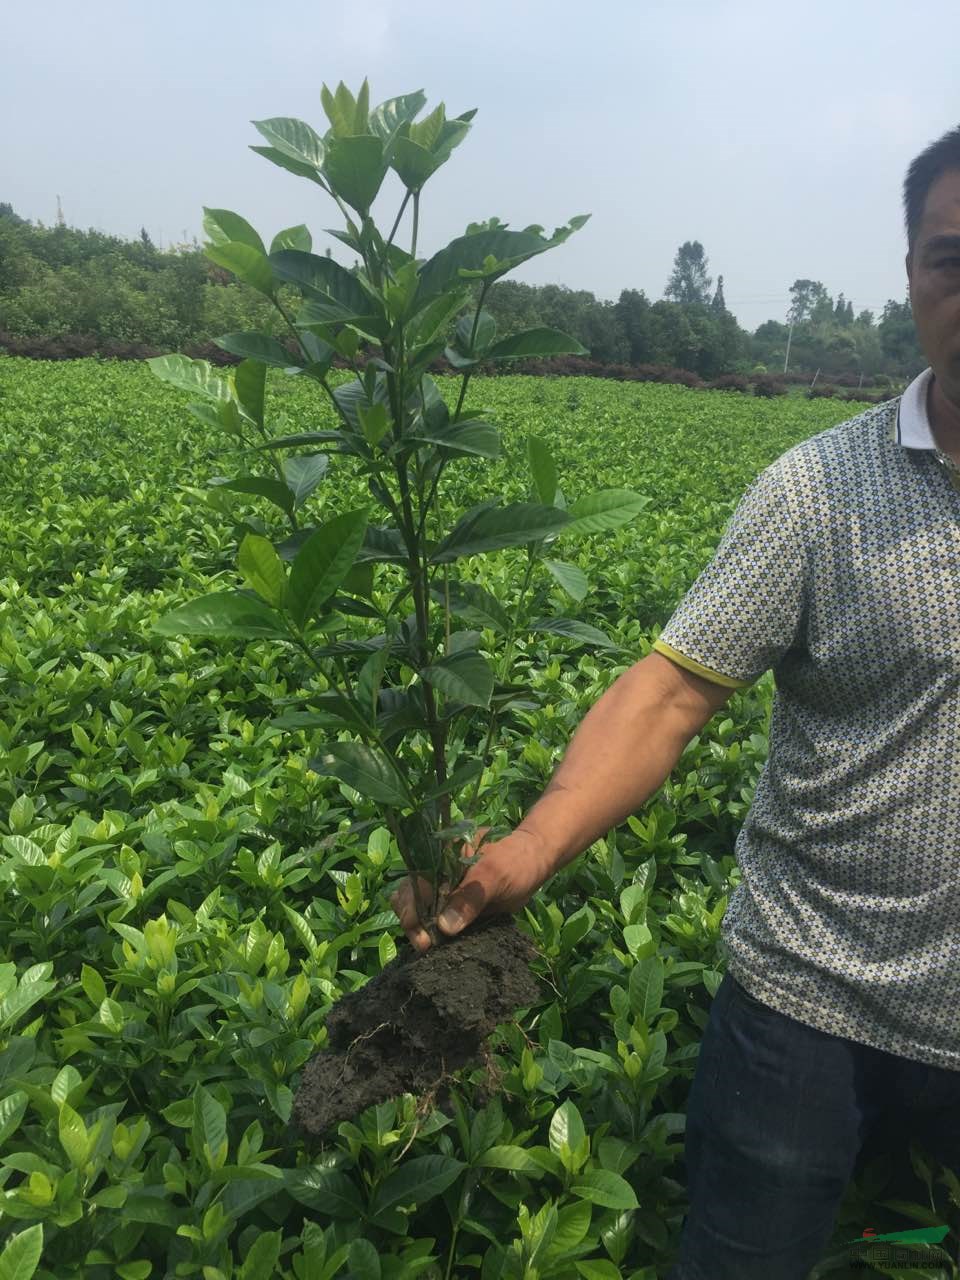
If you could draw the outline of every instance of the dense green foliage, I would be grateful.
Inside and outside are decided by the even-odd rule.
[[[156,351],[202,344],[214,334],[273,326],[270,307],[257,294],[205,260],[197,244],[158,250],[145,233],[136,241],[66,227],[43,227],[18,217],[9,205],[0,204],[0,350],[4,334],[34,340],[25,354],[58,354],[57,339],[80,334],[101,354],[126,354],[122,344],[144,344]],[[700,297],[681,273],[672,297],[654,301],[638,290],[624,287],[615,302],[598,299],[591,291],[500,281],[491,292],[486,303],[503,333],[546,324],[572,334],[602,364],[656,364],[690,370],[708,379],[730,372],[747,372],[760,362],[774,372],[783,370],[789,327],[776,319],[763,323],[752,336],[741,328],[723,303],[722,286],[707,300],[702,279]],[[791,340],[789,369],[831,378],[839,375],[869,384],[878,373],[902,379],[923,367],[908,303],[890,300],[879,319],[866,310],[854,316],[842,293],[835,303],[820,282],[796,281],[813,288],[820,307],[801,317]],[[681,245],[677,264],[690,275],[690,268]]]
[[[347,786],[306,769],[318,734],[274,725],[311,676],[280,664],[273,646],[158,638],[150,630],[161,614],[204,591],[237,587],[236,549],[251,520],[277,533],[283,518],[262,499],[208,484],[233,466],[224,446],[142,367],[0,360],[0,541],[0,697],[0,1236],[28,1260],[42,1228],[41,1280],[173,1277],[309,1280],[329,1276],[519,1276],[656,1279],[673,1253],[685,1204],[680,1152],[686,1096],[718,971],[717,932],[738,873],[731,852],[766,752],[771,677],[740,694],[691,742],[670,779],[643,811],[554,878],[521,918],[541,949],[542,1002],[498,1033],[487,1069],[468,1073],[448,1100],[401,1099],[360,1116],[322,1150],[306,1150],[286,1122],[300,1068],[323,1041],[326,1010],[394,956],[398,927],[380,885],[403,867],[386,830],[350,830],[375,811]],[[477,395],[503,425],[505,452],[492,469],[465,470],[452,500],[482,496],[481,480],[509,500],[524,491],[524,437],[534,429],[551,444],[563,484],[631,486],[651,499],[644,513],[616,534],[579,543],[578,562],[593,583],[576,616],[606,631],[620,648],[600,651],[557,635],[524,633],[517,643],[530,698],[483,778],[484,789],[508,781],[508,822],[536,798],[581,716],[622,669],[643,655],[715,545],[723,524],[752,476],[789,446],[851,411],[830,401],[748,399],[662,386],[508,378],[479,382]],[[319,389],[281,377],[269,391],[272,415],[291,432],[332,425]],[[883,1176],[870,1175],[849,1190],[837,1240],[885,1223]],[[477,560],[478,580],[509,609],[519,588],[520,549]],[[313,519],[344,509],[354,495],[318,486],[306,503]],[[543,614],[571,605],[545,568],[532,585]],[[957,1220],[943,1184],[932,1184],[936,1221]]]

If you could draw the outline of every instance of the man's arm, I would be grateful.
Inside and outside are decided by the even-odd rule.
[[[666,780],[690,740],[728,699],[733,690],[687,671],[657,652],[652,652],[621,675],[584,717],[545,792],[511,834],[484,847],[482,857],[470,868],[451,897],[438,923],[446,933],[456,932],[481,914],[519,910],[538,887],[606,832],[643,806]],[[410,883],[406,880],[391,901],[414,946],[425,950],[431,942],[417,922]]]

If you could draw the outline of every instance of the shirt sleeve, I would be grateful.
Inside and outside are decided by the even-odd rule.
[[[746,490],[724,530],[713,557],[685,595],[654,644],[654,650],[706,678],[732,688],[747,687],[776,664],[801,637],[808,582],[807,551],[784,491],[782,470],[776,462],[762,471]]]

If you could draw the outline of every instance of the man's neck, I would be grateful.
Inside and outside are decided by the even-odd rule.
[[[940,450],[960,465],[960,408],[947,399],[935,375],[931,379],[928,390],[927,405],[928,415],[935,440]]]

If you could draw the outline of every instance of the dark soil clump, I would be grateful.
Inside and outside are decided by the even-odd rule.
[[[497,1026],[536,1001],[540,989],[529,965],[536,952],[532,941],[518,930],[511,915],[475,924],[464,933],[418,954],[407,944],[399,955],[361,989],[344,995],[330,1011],[327,1021],[329,1047],[307,1062],[294,1102],[293,1119],[304,1130],[319,1137],[369,1106],[408,1092],[421,1095],[438,1085],[450,1073],[480,1060],[483,1042]]]

